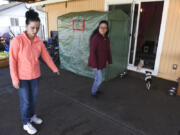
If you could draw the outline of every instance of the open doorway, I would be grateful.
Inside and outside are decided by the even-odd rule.
[[[149,69],[154,70],[155,61],[156,57],[157,50],[159,38],[160,28],[162,17],[163,6],[164,2],[163,1],[161,2],[142,2],[141,5],[140,12],[140,16],[138,32],[136,50],[135,54],[136,53],[135,57],[134,66],[139,66],[137,65],[141,62],[145,63],[143,67]]]
[[[164,5],[164,1],[162,0],[157,1],[143,0],[138,1],[134,0],[134,2],[125,4],[125,3],[114,5],[109,5],[109,10],[118,10],[120,9],[130,16],[131,20],[131,26],[129,48],[128,65],[128,69],[132,70],[136,70],[139,65],[139,63],[143,61],[144,64],[143,64],[142,68],[146,70],[154,71],[155,69],[155,65],[159,40],[160,31],[162,18],[163,9]],[[144,71],[143,69],[142,72]]]

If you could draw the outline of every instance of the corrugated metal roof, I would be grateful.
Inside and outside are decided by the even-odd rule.
[[[19,5],[23,3],[20,2],[10,2],[12,3],[0,5],[0,12],[2,12],[3,11],[11,8]]]
[[[22,2],[31,3],[45,1],[43,0],[8,0],[11,2],[15,1]]]

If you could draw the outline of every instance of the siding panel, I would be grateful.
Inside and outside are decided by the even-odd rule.
[[[170,4],[169,6],[167,22],[166,26],[166,30],[164,40],[163,47],[160,64],[158,76],[163,78],[176,81],[177,78],[180,77],[180,39],[180,0],[170,0]],[[172,70],[173,64],[177,64],[178,66],[177,70]]]
[[[66,7],[66,3],[64,2],[62,3],[58,3],[45,5],[46,11],[48,14],[48,26],[49,32],[52,30],[57,30],[57,17],[64,14],[72,12],[76,12],[83,11],[93,10],[104,11],[104,0],[72,0],[67,2],[67,9]]]

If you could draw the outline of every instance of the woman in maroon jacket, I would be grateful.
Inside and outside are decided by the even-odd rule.
[[[99,25],[95,31],[93,33],[90,38],[90,55],[88,61],[88,66],[92,67],[92,68],[94,72],[95,77],[91,92],[92,97],[93,96],[97,96],[97,93],[99,93],[98,89],[103,80],[103,70],[106,66],[107,60],[109,64],[112,65],[112,59],[110,47],[110,41],[108,37],[109,30],[108,27],[108,22],[106,21],[101,21],[99,24]]]

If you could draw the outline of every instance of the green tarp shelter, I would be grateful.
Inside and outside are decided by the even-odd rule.
[[[61,68],[62,68],[77,74],[89,77],[93,77],[94,76],[91,68],[88,67],[89,45],[89,40],[90,36],[101,20],[107,20],[109,23],[109,30],[110,28],[109,36],[111,44],[111,48],[113,64],[111,68],[108,64],[104,72],[104,80],[109,80],[116,77],[121,73],[125,71],[127,67],[128,57],[129,43],[130,23],[130,19],[128,15],[120,10],[115,11],[105,12],[93,11],[81,12],[71,13],[58,17],[58,32],[60,56]]]

